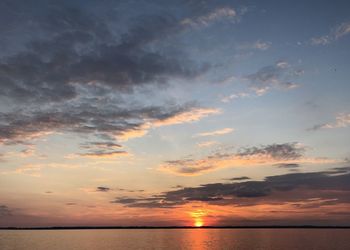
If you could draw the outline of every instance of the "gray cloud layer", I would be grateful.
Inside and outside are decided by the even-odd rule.
[[[296,143],[283,143],[279,144],[262,145],[258,147],[246,147],[238,149],[237,152],[220,153],[216,153],[200,159],[187,159],[189,158],[166,161],[161,167],[162,170],[169,171],[176,174],[189,175],[201,174],[201,173],[225,167],[232,167],[246,165],[274,164],[275,162],[292,161],[302,158],[305,152],[305,148],[300,146]]]
[[[127,28],[123,33],[112,32],[113,28],[121,29],[115,23],[74,7],[68,7],[64,5],[51,5],[43,4],[39,9],[47,14],[38,16],[33,12],[27,13],[27,17],[42,34],[32,38],[26,43],[24,48],[11,55],[1,58],[0,62],[1,84],[0,95],[22,101],[54,102],[72,99],[78,95],[76,85],[79,83],[84,85],[98,83],[112,87],[117,92],[131,92],[134,87],[149,84],[165,84],[169,77],[192,78],[204,72],[209,66],[203,65],[197,65],[192,61],[181,51],[174,53],[159,49],[157,50],[155,46],[168,37],[179,32],[183,29],[178,20],[170,15],[145,15],[137,17]],[[2,11],[9,13],[10,4]]]
[[[168,13],[149,13],[145,11],[132,17],[125,17],[124,13],[116,15],[123,4],[105,4],[98,15],[94,11],[94,2],[87,1],[85,7],[64,1],[59,3],[41,1],[35,6],[18,1],[6,1],[1,3],[0,16],[5,16],[10,28],[3,25],[0,28],[4,33],[4,41],[10,52],[0,54],[0,95],[5,104],[0,111],[0,142],[8,144],[22,143],[46,133],[63,130],[67,132],[97,134],[112,141],[107,143],[113,143],[114,137],[132,131],[141,131],[147,120],[162,121],[192,109],[193,105],[181,105],[164,103],[157,105],[142,103],[135,104],[135,90],[145,87],[166,86],[169,79],[192,79],[206,71],[210,66],[191,60],[179,45],[167,50],[167,40],[183,31],[186,27],[180,23],[180,19]],[[105,149],[96,144],[97,149],[85,154],[105,154]],[[99,15],[103,13],[110,13],[109,6],[114,5],[115,15]],[[22,28],[30,31],[23,34]],[[19,15],[8,16],[11,12]]]
[[[329,171],[320,172],[296,173],[273,176],[268,176],[262,181],[247,181],[235,183],[221,183],[205,184],[198,187],[189,187],[183,188],[173,191],[168,191],[151,197],[137,198],[126,197],[116,198],[113,202],[123,204],[130,207],[146,207],[153,208],[176,207],[194,201],[200,201],[213,204],[220,205],[249,206],[260,204],[282,204],[288,202],[292,202],[296,203],[314,199],[323,200],[332,199],[332,204],[345,203],[350,203],[350,167],[344,167],[342,168],[335,168]],[[329,204],[329,201],[325,203],[319,202],[318,206]]]
[[[142,130],[142,126],[148,121],[156,121],[160,122],[193,109],[193,104],[187,104],[183,106],[155,107],[128,107],[110,106],[101,110],[98,106],[90,105],[82,105],[75,107],[66,106],[61,109],[53,109],[42,111],[25,112],[17,111],[16,113],[0,114],[0,121],[3,121],[0,125],[0,142],[5,143],[22,143],[27,140],[34,138],[42,134],[61,130],[79,133],[88,133],[109,136],[117,136],[127,132]]]

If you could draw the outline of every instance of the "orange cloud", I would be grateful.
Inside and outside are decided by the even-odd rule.
[[[210,115],[218,114],[222,113],[220,109],[208,108],[193,108],[189,110],[170,117],[165,119],[151,120],[152,119],[146,120],[145,124],[144,124],[136,129],[132,129],[124,132],[121,134],[116,136],[119,140],[124,141],[132,138],[141,137],[147,134],[150,129],[156,127],[169,126],[179,124],[196,122]]]

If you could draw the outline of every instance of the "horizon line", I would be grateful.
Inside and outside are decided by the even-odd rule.
[[[41,227],[0,227],[0,230],[75,230],[108,229],[350,229],[350,225],[346,226],[341,226],[337,225],[331,226],[304,225],[267,225],[265,226],[203,226],[199,227],[193,226],[63,226]]]

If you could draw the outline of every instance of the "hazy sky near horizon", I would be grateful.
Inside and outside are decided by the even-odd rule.
[[[103,1],[37,1],[1,0],[0,5],[0,194],[0,226],[145,225],[260,225],[283,224],[350,225],[350,58],[350,3],[346,1]]]

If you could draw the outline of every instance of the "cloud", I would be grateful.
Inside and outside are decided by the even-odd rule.
[[[297,143],[286,143],[282,144],[274,144],[257,147],[244,148],[239,150],[238,155],[241,156],[248,156],[265,155],[269,156],[274,159],[281,160],[293,160],[298,159],[302,157],[305,151],[304,147]]]
[[[167,126],[185,123],[190,123],[198,121],[210,115],[218,114],[222,113],[220,109],[208,108],[202,108],[194,107],[187,105],[182,106],[184,107],[179,107],[174,109],[174,110],[167,113],[160,111],[158,115],[155,113],[152,115],[157,115],[157,117],[144,117],[143,123],[136,127],[136,126],[132,129],[125,130],[115,137],[122,141],[125,141],[131,138],[141,137],[148,133],[151,128],[158,127]]]
[[[253,44],[253,48],[260,50],[266,50],[270,48],[271,44],[270,42],[264,42],[259,40],[257,41]]]
[[[283,164],[296,164],[303,163],[316,164],[335,163],[339,161],[325,158],[309,158],[304,156],[306,148],[297,143],[285,143],[283,144],[277,144],[265,145],[257,147],[241,148],[235,152],[221,153],[217,153],[198,159],[189,158],[167,161],[159,166],[159,170],[178,175],[190,176],[197,175],[223,168],[227,168],[249,166],[276,165]]]
[[[121,140],[125,140],[146,134],[150,128],[197,121],[204,117],[221,112],[217,109],[202,108],[196,107],[192,104],[176,105],[165,107],[149,106],[151,107],[121,107],[111,104],[109,107],[102,110],[97,105],[85,104],[80,104],[76,107],[66,106],[62,106],[62,108],[31,112],[27,111],[11,113],[8,114],[0,113],[0,143],[9,144],[23,143],[52,133],[65,131],[70,132],[97,135],[104,135],[111,139],[119,138]],[[102,148],[102,144],[98,145],[94,145]]]
[[[318,37],[311,38],[310,43],[313,45],[326,45],[331,43],[349,34],[350,34],[350,22],[344,22],[339,25],[333,28],[332,29],[328,35],[326,35]]]
[[[295,163],[282,163],[277,165],[278,167],[278,168],[293,169],[300,168],[300,165]]]
[[[318,124],[312,127],[307,129],[307,130],[312,131],[323,129],[328,129],[343,128],[348,127],[350,124],[350,114],[348,113],[339,113],[336,117],[336,121],[332,123]]]
[[[350,32],[350,22],[343,22],[343,23],[336,27],[334,31],[335,38],[338,39],[344,36],[349,34]]]
[[[41,171],[44,169],[50,168],[69,169],[78,168],[81,166],[72,164],[51,163],[43,164],[39,163],[37,164],[25,164],[17,168],[16,168],[14,172],[9,172],[7,173],[12,173],[23,174],[35,177],[41,177]]]
[[[97,150],[95,151],[94,151],[86,153],[81,153],[77,155],[85,157],[100,158],[112,158],[121,156],[125,156],[129,154],[125,151],[109,151]]]
[[[102,141],[98,142],[93,142],[85,143],[81,145],[81,148],[89,149],[97,147],[97,148],[102,149],[114,149],[123,147],[119,144],[112,142],[109,141],[105,142]]]
[[[24,48],[9,56],[0,60],[1,83],[0,96],[30,103],[34,102],[56,102],[74,99],[78,94],[76,85],[94,85],[99,84],[110,87],[117,92],[130,93],[137,87],[148,85],[165,85],[169,78],[175,78],[192,79],[200,75],[208,69],[209,65],[198,65],[187,57],[182,51],[175,53],[168,53],[164,51],[150,50],[146,47],[153,43],[159,43],[168,37],[179,32],[184,28],[178,24],[178,20],[170,15],[162,15],[140,16],[128,25],[124,33],[115,34],[110,28],[110,21],[101,17],[97,17],[85,11],[59,5],[53,8],[43,3],[37,11],[47,13],[41,17],[31,12],[33,16],[28,17],[39,29],[26,44]],[[44,32],[45,36],[38,36]]]
[[[205,147],[209,147],[217,144],[219,143],[215,141],[204,141],[206,142],[201,142],[197,143],[197,146],[201,148]]]
[[[331,37],[327,36],[323,36],[319,37],[311,38],[311,44],[314,45],[326,45],[330,43],[332,39]]]
[[[200,133],[195,136],[197,137],[214,136],[227,134],[232,132],[235,130],[232,128],[222,128],[224,129],[214,130],[216,131],[204,132]]]
[[[151,123],[156,127],[172,125],[177,124],[193,122],[201,120],[201,119],[210,115],[216,114],[220,114],[221,110],[220,109],[210,108],[189,108],[189,110],[183,110],[183,112],[179,112],[175,115],[171,117],[164,117],[164,119],[161,118]]]
[[[41,175],[41,169],[44,168],[40,165],[34,164],[28,164],[20,167],[15,170],[15,173],[24,174],[35,177],[40,177]]]
[[[266,42],[259,40],[256,41],[252,43],[247,43],[243,44],[238,47],[239,50],[259,50],[264,51],[270,48],[271,44],[271,42]]]
[[[0,95],[7,105],[0,113],[0,143],[6,145],[24,143],[58,132],[81,134],[87,134],[98,139],[108,140],[115,144],[102,145],[102,141],[82,147],[96,147],[80,155],[89,156],[103,156],[121,154],[116,151],[118,142],[145,135],[152,128],[197,121],[210,115],[221,113],[218,109],[198,107],[192,103],[177,104],[170,101],[163,103],[159,100],[146,100],[143,95],[148,92],[166,88],[170,79],[193,80],[204,73],[210,68],[209,64],[195,61],[189,58],[180,45],[168,50],[168,40],[184,31],[186,27],[180,23],[178,18],[168,13],[164,14],[137,14],[131,18],[127,17],[122,12],[120,16],[96,15],[89,4],[79,9],[70,4],[57,4],[53,5],[43,2],[35,11],[28,5],[16,3],[0,10],[0,14],[13,13],[20,9],[24,19],[20,23],[12,17],[8,17],[14,29],[21,29],[28,19],[32,24],[32,33],[27,36],[12,38],[22,46],[15,46],[11,53],[0,56]],[[226,13],[222,9],[200,20],[213,20]]]
[[[241,98],[245,98],[250,97],[250,94],[249,93],[241,92],[242,93],[233,94],[226,96],[225,96],[222,98],[221,99],[222,102],[227,103],[235,99]]]
[[[224,19],[235,20],[234,18],[237,18],[237,11],[230,7],[220,7],[222,8],[217,8],[214,10],[205,14],[206,15],[202,15],[195,17],[190,18],[186,18],[181,21],[181,24],[186,26],[187,25],[195,27],[199,27],[206,26],[210,25],[210,24]]]
[[[311,201],[313,205],[308,208],[345,203],[350,203],[350,168],[347,168],[346,172],[340,171],[333,169],[329,171],[319,172],[296,173],[272,176],[267,177],[261,181],[247,181],[232,183],[222,183],[204,184],[197,187],[188,187],[166,192],[150,197],[117,199],[113,202],[122,204],[131,207],[163,208],[165,203],[168,206],[179,206],[196,201],[223,206],[231,205],[232,206],[252,206],[262,204],[266,205],[275,204],[294,203],[296,207],[301,208],[298,203]]]
[[[21,156],[23,157],[27,157],[32,156],[34,155],[36,150],[34,145],[29,145],[28,147],[20,151]]]
[[[262,68],[255,73],[245,76],[245,79],[249,81],[250,87],[257,95],[262,95],[272,88],[287,89],[292,89],[298,86],[299,84],[288,79],[297,75],[295,70],[285,61],[278,61],[273,65],[267,66]]]
[[[12,214],[11,210],[5,205],[0,205],[0,217],[11,216]]]
[[[100,186],[96,188],[96,191],[101,192],[109,192],[111,189],[108,187],[107,187]]]
[[[249,180],[250,178],[246,176],[241,176],[243,177],[236,177],[228,179],[228,180],[233,181],[238,181]]]
[[[87,151],[88,152],[69,155],[68,158],[74,158],[78,156],[96,158],[111,158],[130,155],[125,151],[119,149],[123,146],[112,141],[98,141],[94,142],[90,142],[81,144],[81,148],[89,150]]]
[[[73,202],[69,202],[64,205],[70,206],[74,206],[78,204]]]

